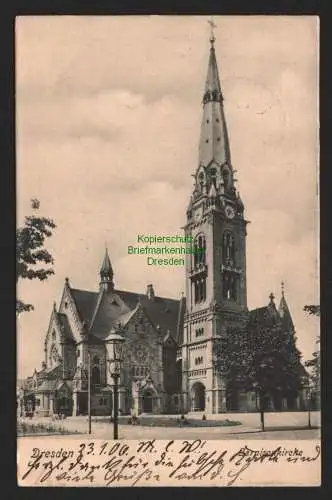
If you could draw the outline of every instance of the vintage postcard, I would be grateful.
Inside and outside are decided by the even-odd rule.
[[[320,403],[319,191],[318,91],[319,18],[310,16],[26,16],[16,18],[17,279],[17,482],[24,486],[318,486],[321,480]]]

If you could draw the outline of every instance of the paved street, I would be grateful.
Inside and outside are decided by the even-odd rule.
[[[308,429],[308,414],[304,412],[286,412],[282,413],[266,413],[265,418],[266,432],[260,432],[260,418],[258,413],[230,414],[207,416],[207,420],[222,420],[226,419],[240,421],[242,425],[223,427],[219,426],[213,427],[171,427],[143,426],[119,425],[119,439],[126,439],[191,439],[213,439],[230,440],[239,439],[244,440],[251,439],[280,440],[316,439],[320,439],[320,429]],[[60,425],[67,430],[80,433],[72,436],[81,439],[88,430],[88,422],[87,417],[72,417],[60,422],[53,421],[49,418],[34,418],[28,422],[35,423],[52,423],[56,425]],[[92,423],[92,437],[102,439],[112,439],[113,431],[113,424],[102,422],[97,419],[93,418]],[[320,412],[311,412],[311,425],[320,427]],[[65,435],[55,436],[64,439]],[[189,416],[194,419],[194,414]],[[25,439],[33,439],[33,437]]]

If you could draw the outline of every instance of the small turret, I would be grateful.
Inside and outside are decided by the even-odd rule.
[[[290,331],[294,331],[295,329],[289,309],[285,298],[284,285],[285,285],[283,281],[282,280],[281,287],[281,298],[278,310],[280,316],[282,320],[283,324],[286,329]]]
[[[239,192],[237,192],[237,197],[236,202],[238,213],[243,214],[244,210],[244,205],[240,196]]]
[[[104,257],[100,271],[100,289],[105,291],[110,292],[114,290],[113,275],[113,271],[107,248],[106,248]]]
[[[154,291],[153,284],[148,284],[147,287],[147,296],[149,300],[153,301],[155,297],[155,293]]]

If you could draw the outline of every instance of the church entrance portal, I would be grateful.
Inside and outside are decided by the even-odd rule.
[[[192,390],[192,411],[204,411],[205,409],[205,389],[204,385],[200,382],[196,382],[193,386],[191,392]]]
[[[148,390],[144,392],[142,404],[144,413],[151,413],[153,410],[153,394],[151,390]]]

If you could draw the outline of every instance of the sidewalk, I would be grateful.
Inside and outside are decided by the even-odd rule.
[[[307,414],[284,414],[265,414],[265,432],[261,432],[259,414],[247,414],[217,415],[225,419],[241,421],[242,425],[220,427],[192,427],[188,426],[178,427],[139,426],[124,425],[123,420],[119,422],[119,439],[199,439],[227,440],[234,439],[248,440],[255,439],[320,439],[320,429],[307,429]],[[79,434],[56,436],[63,439],[76,438],[88,437],[88,419],[85,415],[78,417],[70,417],[61,421],[53,421],[49,418],[34,418],[27,421],[34,423],[54,424],[65,429]],[[91,424],[92,432],[91,437],[99,439],[113,439],[113,424],[108,422],[100,422],[98,417],[93,417]],[[319,414],[313,414],[311,420],[312,426],[319,426]],[[217,420],[215,414],[208,419]],[[176,419],[180,417],[172,415]]]

